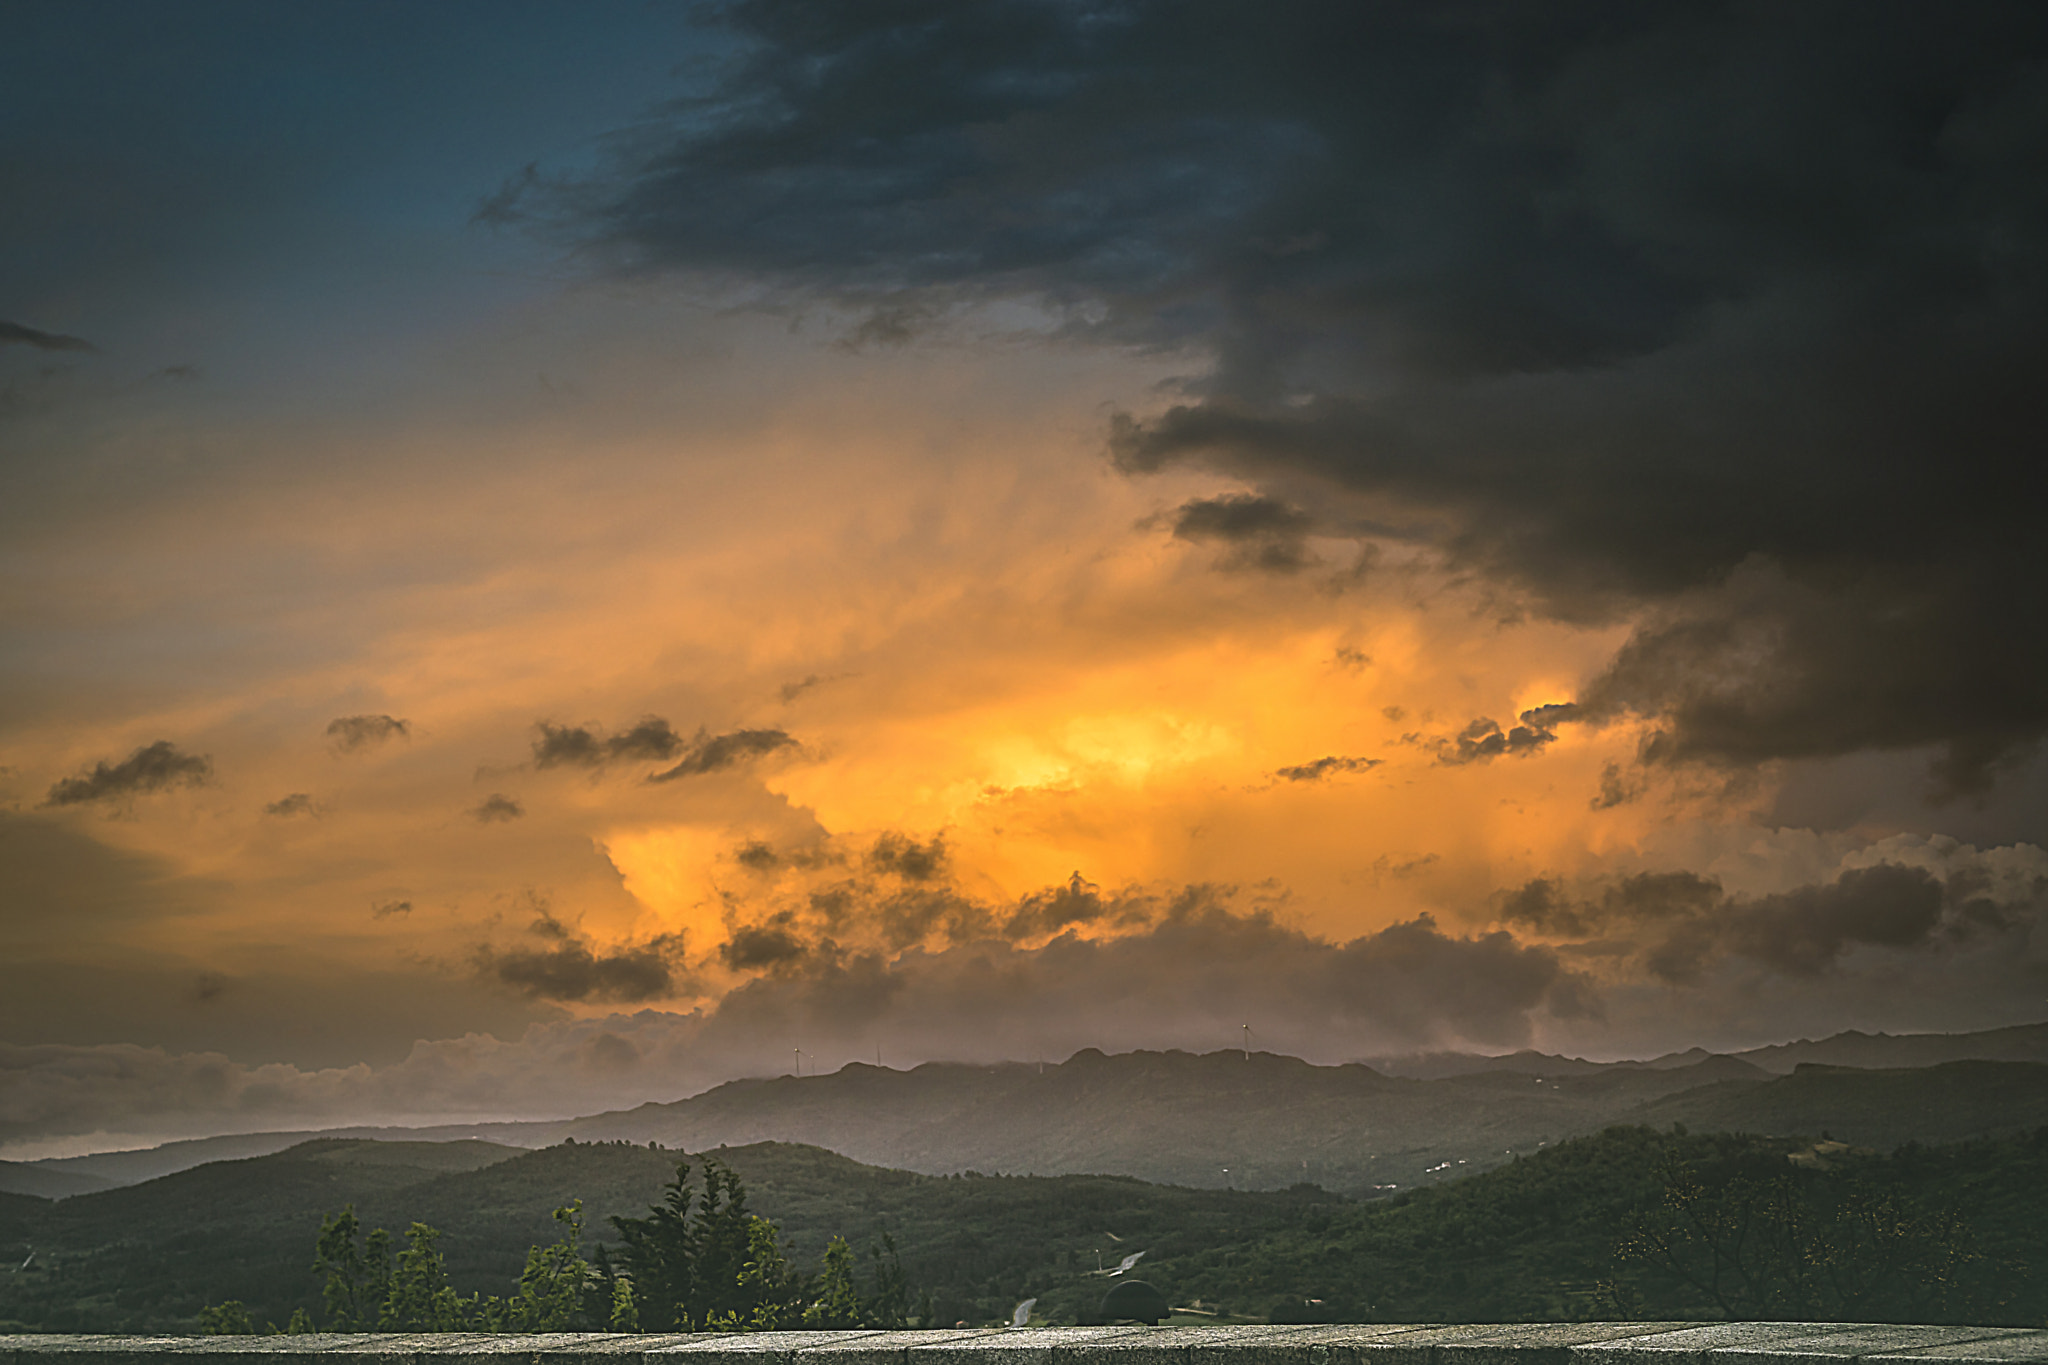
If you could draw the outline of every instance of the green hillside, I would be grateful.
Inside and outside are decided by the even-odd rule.
[[[1734,1082],[1705,1086],[1663,1096],[1642,1106],[1641,1121],[1660,1127],[1679,1122],[1696,1129],[1781,1133],[1829,1131],[1835,1138],[1885,1149],[1909,1142],[1952,1142],[1983,1134],[2020,1131],[2048,1124],[2048,1064],[1969,1060],[1917,1068],[1880,1070],[1801,1064],[1790,1074],[1760,1083]]]
[[[779,1222],[796,1261],[808,1271],[833,1234],[863,1246],[886,1233],[894,1237],[913,1288],[932,1291],[937,1322],[1004,1320],[1018,1300],[1038,1297],[1037,1321],[1085,1321],[1111,1281],[1092,1271],[1142,1250],[1137,1272],[1180,1304],[1230,1320],[1282,1317],[1410,1321],[1545,1320],[1627,1315],[1710,1318],[1726,1312],[1659,1264],[1616,1254],[1633,1230],[1668,1220],[1671,1171],[1689,1171],[1717,1199],[1745,1189],[1768,1191],[1811,1236],[1838,1236],[1866,1209],[1889,1209],[1892,1228],[1933,1229],[1905,1250],[1958,1247],[1948,1299],[1929,1299],[1908,1256],[1896,1288],[1857,1317],[2038,1323],[2048,1319],[2048,1130],[1940,1147],[1912,1145],[1888,1156],[1829,1144],[1632,1127],[1558,1144],[1482,1175],[1385,1199],[1353,1202],[1306,1184],[1277,1193],[1180,1188],[1109,1176],[927,1176],[867,1166],[816,1148],[770,1142],[716,1152],[746,1180],[751,1208]],[[210,1165],[133,1187],[59,1201],[0,1196],[0,1253],[16,1264],[35,1246],[29,1269],[0,1277],[0,1318],[19,1330],[188,1331],[201,1304],[240,1298],[262,1323],[320,1307],[309,1265],[321,1217],[353,1202],[366,1224],[400,1230],[416,1218],[440,1228],[452,1279],[463,1292],[506,1293],[530,1243],[553,1239],[552,1208],[581,1197],[594,1232],[609,1234],[605,1216],[642,1214],[674,1171],[677,1153],[618,1143],[571,1143],[525,1154],[483,1143],[414,1144],[319,1141],[268,1157]]]
[[[1966,1231],[1968,1263],[1958,1273],[1972,1292],[1953,1303],[1928,1302],[1903,1292],[1861,1307],[1860,1320],[1987,1321],[2040,1324],[2048,1314],[2048,1130],[1945,1147],[1909,1146],[1890,1156],[1855,1151],[1821,1159],[1820,1166],[1794,1165],[1787,1156],[1810,1148],[1801,1140],[1619,1128],[1574,1141],[1480,1176],[1370,1204],[1355,1204],[1241,1245],[1215,1248],[1171,1268],[1178,1293],[1254,1308],[1287,1294],[1320,1299],[1339,1320],[1456,1322],[1649,1317],[1692,1319],[1727,1315],[1651,1263],[1616,1254],[1639,1216],[1655,1222],[1666,1213],[1665,1169],[1675,1161],[1693,1172],[1711,1199],[1743,1182],[1783,1182],[1806,1219],[1880,1195],[1894,1196],[1893,1210],[1953,1211]],[[1746,1316],[1799,1316],[1781,1311]]]

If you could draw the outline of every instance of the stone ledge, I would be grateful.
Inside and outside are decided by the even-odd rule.
[[[1941,1365],[2048,1365],[2048,1329],[1811,1323],[1578,1323],[1519,1325],[1234,1326],[1061,1328],[866,1332],[790,1332],[735,1335],[468,1334],[229,1337],[0,1336],[0,1365],[290,1365],[284,1358],[327,1357],[352,1365],[1846,1365],[1850,1362]]]

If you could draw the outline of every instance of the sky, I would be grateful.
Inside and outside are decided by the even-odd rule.
[[[0,68],[0,1156],[31,1157],[238,1130],[573,1114],[683,1096],[736,1076],[1244,1043],[1328,1063],[1443,1049],[1629,1057],[1863,1031],[1961,1031],[2048,1019],[2048,558],[2040,547],[2048,343],[2048,10],[2030,3],[1162,3],[1155,0],[257,5],[17,0]]]

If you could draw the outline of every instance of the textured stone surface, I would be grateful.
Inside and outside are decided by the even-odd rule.
[[[1716,1351],[1790,1351],[1800,1342],[1843,1330],[1840,1324],[1788,1323],[1713,1323],[1586,1343],[1572,1348],[1573,1357],[1590,1365],[1680,1365],[1684,1361],[1707,1362]]]
[[[1969,1341],[1927,1347],[1896,1353],[1874,1353],[1864,1358],[1874,1362],[1892,1362],[1896,1365],[1905,1365],[1909,1362],[1942,1362],[1970,1365],[1975,1362],[1995,1362],[2048,1361],[2048,1332],[2037,1329],[2004,1329]]]
[[[1120,1337],[1160,1330],[1141,1327],[1029,1328],[994,1332],[968,1337],[955,1337],[929,1345],[909,1348],[907,1365],[1076,1365],[1090,1346]]]
[[[1309,1359],[1298,1348],[1288,1346],[1312,1329],[1300,1326],[1167,1326],[1155,1328],[1116,1329],[1120,1334],[1091,1343],[1085,1352],[1075,1356],[1063,1356],[1063,1361],[1100,1365],[1210,1365],[1299,1365]]]
[[[1803,1338],[1794,1344],[1773,1350],[1739,1346],[1724,1347],[1711,1353],[1714,1365],[1780,1365],[1838,1365],[1846,1358],[1859,1359],[1874,1355],[1962,1346],[1997,1337],[2013,1335],[2018,1330],[1975,1327],[1891,1325],[1825,1325],[1822,1335]]]
[[[799,1365],[908,1365],[908,1353],[912,1347],[927,1347],[1003,1334],[1001,1329],[943,1329],[927,1331],[901,1331],[835,1335],[832,1340],[813,1343],[802,1348],[795,1357]]]
[[[1572,1323],[1469,1327],[1434,1343],[1433,1360],[1439,1365],[1568,1365],[1578,1347],[1639,1340],[1690,1327],[1685,1323]]]
[[[643,1352],[643,1360],[650,1365],[664,1361],[676,1365],[721,1365],[790,1365],[805,1348],[845,1345],[885,1335],[878,1332],[788,1331],[778,1332],[711,1334],[696,1336]]]
[[[793,1332],[732,1335],[330,1335],[275,1337],[0,1336],[0,1365],[173,1365],[275,1365],[287,1358],[327,1358],[349,1365],[1847,1365],[2022,1365],[2048,1365],[2048,1332],[2040,1329],[1795,1323],[1584,1323],[1576,1324],[1106,1327],[880,1332]]]

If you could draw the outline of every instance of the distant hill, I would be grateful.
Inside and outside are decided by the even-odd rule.
[[[1641,1121],[1666,1126],[1674,1122],[1702,1130],[1783,1134],[1823,1132],[1843,1141],[1887,1149],[1909,1142],[1950,1142],[1993,1132],[2010,1132],[2048,1125],[2048,1064],[1963,1061],[1912,1069],[1875,1070],[1802,1064],[1791,1074],[1759,1083],[1732,1082],[1701,1087],[1661,1097],[1643,1106]]]
[[[61,1198],[115,1187],[119,1182],[85,1173],[54,1169],[31,1163],[0,1161],[0,1193],[27,1195],[45,1198]]]
[[[499,1139],[500,1130],[512,1129],[533,1140],[507,1144],[517,1149],[542,1144],[529,1130],[544,1130],[557,1125],[525,1123],[485,1125],[450,1125],[431,1128],[358,1127],[242,1134],[176,1141],[149,1148],[44,1159],[28,1163],[3,1163],[92,1180],[91,1189],[135,1184],[212,1162],[267,1156],[315,1139],[446,1142]],[[12,1189],[11,1185],[0,1183],[0,1189]]]
[[[1616,1069],[1672,1069],[1695,1065],[1718,1055],[1731,1056],[1774,1074],[1788,1074],[1801,1063],[1876,1069],[1901,1069],[1967,1060],[2048,1062],[2048,1021],[1984,1031],[1949,1034],[1869,1034],[1852,1030],[1818,1040],[1805,1040],[1719,1055],[1697,1047],[1651,1059],[1599,1062],[1527,1050],[1501,1056],[1447,1051],[1364,1058],[1364,1063],[1387,1075],[1423,1079],[1442,1079],[1492,1070],[1511,1070],[1533,1075],[1559,1075]]]
[[[451,1278],[463,1292],[505,1293],[517,1280],[527,1247],[559,1235],[550,1210],[581,1198],[591,1237],[615,1241],[607,1217],[643,1214],[658,1198],[682,1154],[619,1143],[573,1143],[522,1153],[475,1143],[462,1155],[429,1152],[430,1144],[319,1140],[263,1157],[213,1163],[130,1187],[53,1202],[0,1194],[0,1261],[37,1252],[32,1271],[0,1275],[0,1330],[185,1331],[201,1305],[232,1297],[248,1302],[259,1321],[285,1322],[296,1307],[319,1313],[318,1283],[309,1268],[321,1218],[353,1203],[364,1223],[401,1232],[415,1219],[438,1227]],[[798,1264],[811,1269],[830,1237],[843,1233],[862,1249],[892,1233],[914,1284],[946,1291],[948,1314],[1008,1318],[1012,1284],[1060,1282],[1100,1296],[1097,1250],[1113,1265],[1129,1250],[1188,1253],[1288,1226],[1308,1207],[1334,1207],[1339,1201],[1320,1191],[1263,1193],[1174,1189],[1117,1177],[1018,1178],[934,1177],[868,1167],[816,1148],[770,1143],[716,1152],[747,1180],[751,1209],[777,1220]]]
[[[854,1063],[828,1076],[734,1083],[689,1099],[575,1120],[565,1133],[587,1140],[654,1141],[684,1150],[779,1139],[820,1146],[868,1163],[934,1174],[968,1170],[1012,1174],[1112,1173],[1189,1186],[1277,1188],[1307,1179],[1342,1190],[1417,1183],[1434,1167],[1497,1163],[1552,1138],[1602,1125],[1637,1100],[1684,1087],[1687,1079],[1618,1073],[1539,1084],[1494,1072],[1442,1083],[1389,1078],[1362,1066],[1321,1067],[1273,1054],[1144,1052],[1108,1056],[1090,1049],[1055,1067],[926,1065],[904,1073]]]
[[[855,1063],[829,1075],[735,1081],[683,1100],[559,1121],[450,1125],[429,1129],[343,1129],[324,1137],[490,1142],[533,1149],[571,1137],[693,1150],[775,1141],[811,1144],[875,1165],[926,1173],[1110,1173],[1193,1187],[1279,1189],[1306,1180],[1340,1192],[1367,1194],[1456,1178],[1614,1124],[1681,1122],[1702,1130],[1866,1133],[1865,1142],[1942,1141],[2042,1124],[2048,1024],[1963,1035],[1840,1035],[1834,1039],[1728,1057],[1695,1050],[1642,1062],[1596,1063],[1527,1051],[1494,1058],[1439,1054],[1407,1061],[1429,1075],[1393,1075],[1366,1065],[1320,1066],[1271,1053],[1081,1052],[1055,1066],[930,1064],[903,1072]],[[281,1133],[217,1138],[22,1165],[52,1173],[128,1184],[209,1161],[277,1152],[316,1135]],[[1833,1081],[1808,1078],[1798,1050],[1863,1059]],[[1942,1066],[1868,1067],[1869,1058],[1925,1055]],[[64,1190],[9,1182],[0,1171],[0,1188],[58,1195]]]
[[[1754,1049],[1734,1054],[1769,1071],[1785,1074],[1804,1063],[1871,1069],[1903,1069],[1963,1061],[2048,1062],[2048,1022],[1963,1034],[1886,1035],[1848,1031],[1822,1040],[1798,1042]]]
[[[830,1076],[725,1085],[692,1099],[576,1120],[565,1128],[579,1139],[649,1141],[687,1149],[770,1140],[807,1142],[873,1164],[926,1172],[1038,1173],[1112,1172],[1165,1183],[1274,1189],[1307,1180],[1349,1194],[1426,1184],[1500,1165],[1562,1139],[1622,1123],[1672,1123],[1724,1131],[1869,1132],[1868,1141],[1946,1140],[2048,1123],[2048,1068],[2026,1063],[1967,1063],[1915,1071],[1834,1071],[1824,1083],[1800,1073],[1780,1079],[1740,1059],[1719,1056],[1671,1069],[1615,1066],[1546,1076],[1499,1069],[1429,1081],[1385,1076],[1364,1066],[1320,1067],[1271,1054],[1083,1053],[1056,1067],[923,1067],[901,1073],[856,1064]]]

